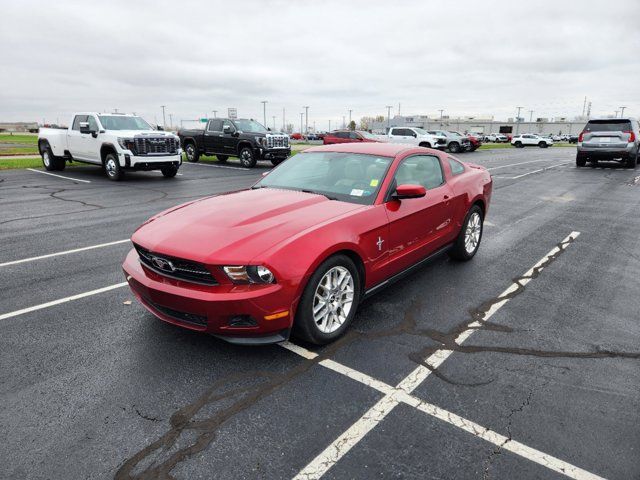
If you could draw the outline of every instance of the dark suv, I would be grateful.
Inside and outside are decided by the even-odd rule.
[[[578,167],[585,166],[587,161],[595,164],[600,160],[616,160],[622,162],[627,168],[636,168],[638,162],[640,135],[638,122],[635,118],[591,119],[578,136],[576,163]]]
[[[231,156],[239,158],[241,164],[245,167],[253,167],[259,159],[270,160],[272,164],[276,165],[290,156],[291,152],[288,134],[275,133],[258,122],[252,119],[235,119],[215,118],[209,119],[204,130],[180,130],[178,134],[183,149],[189,162],[198,162],[200,155],[216,155],[219,161],[224,162]]]

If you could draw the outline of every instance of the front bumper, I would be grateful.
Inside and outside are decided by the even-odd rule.
[[[163,168],[167,166],[180,166],[182,163],[182,150],[180,148],[175,155],[135,155],[129,151],[123,151],[118,154],[119,158],[120,166],[127,169],[140,170],[155,170]]]
[[[255,152],[258,159],[263,159],[267,160],[276,159],[285,159],[291,156],[291,148],[274,148],[270,149],[262,147],[258,147]]]
[[[292,322],[292,313],[295,309],[295,289],[292,285],[274,284],[259,286],[224,284],[209,286],[196,284],[163,276],[143,266],[140,262],[136,250],[132,249],[127,256],[123,264],[123,271],[133,293],[147,310],[163,321],[185,328],[214,335],[233,343],[252,344],[275,343],[287,340]],[[269,320],[264,318],[287,312],[286,316]],[[238,322],[254,324],[238,326]]]

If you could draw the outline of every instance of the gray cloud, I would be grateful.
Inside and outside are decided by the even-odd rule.
[[[153,121],[161,118],[160,104],[177,119],[192,119],[237,106],[240,115],[262,118],[261,100],[268,100],[268,124],[273,114],[280,126],[283,106],[291,123],[298,124],[302,105],[310,105],[310,121],[325,129],[330,118],[335,123],[352,108],[354,117],[386,113],[384,106],[401,103],[403,114],[433,113],[443,107],[448,114],[491,114],[501,119],[513,115],[518,104],[540,116],[578,115],[587,94],[596,114],[609,114],[624,104],[628,113],[640,115],[640,31],[637,27],[640,1],[623,0],[609,6],[599,1],[532,2],[464,1],[451,2],[301,1],[111,1],[107,2],[63,1],[44,3],[29,0],[4,4],[0,16],[0,44],[4,55],[0,80],[0,120],[65,120],[74,110],[132,110]]]

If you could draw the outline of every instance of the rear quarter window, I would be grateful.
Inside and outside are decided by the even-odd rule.
[[[451,171],[453,176],[463,173],[465,170],[465,166],[458,161],[454,159],[449,157],[448,160]]]

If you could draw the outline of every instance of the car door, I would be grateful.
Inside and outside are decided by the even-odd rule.
[[[233,122],[229,120],[223,120],[222,127],[223,133],[220,139],[220,145],[221,149],[220,152],[228,155],[232,155],[236,153],[238,141],[238,137],[236,135],[237,129]]]
[[[386,210],[389,222],[389,275],[393,275],[415,264],[450,241],[453,224],[453,207],[451,203],[451,188],[446,182],[440,158],[434,155],[412,155],[402,160],[398,165],[385,200]],[[397,200],[392,197],[396,187],[402,184],[415,184],[424,186],[427,194],[421,198]]]
[[[208,123],[205,130],[203,137],[203,145],[205,152],[209,153],[213,153],[222,152],[222,138],[223,134],[222,129],[222,119],[211,119]]]
[[[411,138],[413,138],[408,135],[410,131],[408,129],[402,128],[392,128],[391,130],[392,138],[394,143],[408,143],[408,142]]]
[[[67,147],[72,156],[72,157],[85,160],[84,152],[86,149],[85,145],[88,134],[80,134],[80,123],[87,122],[88,115],[76,115],[73,121],[72,128],[67,131]]]
[[[101,163],[100,148],[102,140],[99,133],[100,129],[99,123],[94,115],[87,115],[87,121],[92,132],[97,132],[95,137],[91,134],[82,134],[83,142],[82,146],[83,150],[83,155],[85,159],[94,163]]]

